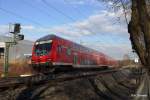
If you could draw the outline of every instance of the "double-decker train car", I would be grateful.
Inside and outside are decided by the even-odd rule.
[[[112,67],[117,65],[117,61],[102,53],[92,49],[85,47],[81,45],[68,40],[62,38],[55,35],[47,35],[35,41],[33,48],[32,57],[31,62],[32,60],[32,65],[34,69],[43,70],[51,69],[59,66],[60,67],[68,66],[71,67],[84,67],[95,66],[104,67],[112,66]]]

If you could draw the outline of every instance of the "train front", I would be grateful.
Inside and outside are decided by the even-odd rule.
[[[42,40],[40,41],[36,41],[33,47],[32,56],[31,63],[32,61],[32,68],[37,71],[43,72],[45,71],[49,71],[47,70],[51,68],[49,67],[53,67],[51,66],[52,64],[52,58],[51,56],[52,52],[51,48],[52,50],[52,40]]]

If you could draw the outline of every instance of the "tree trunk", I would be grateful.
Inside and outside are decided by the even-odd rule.
[[[133,49],[136,51],[140,59],[142,64],[148,68],[150,69],[150,17],[147,9],[146,0],[131,0],[132,2],[132,6],[131,11],[132,9],[131,17],[131,21],[129,22],[128,29],[129,34],[130,32],[130,37]]]
[[[142,33],[144,33],[144,39],[146,51],[145,60],[146,58],[146,66],[149,66],[150,69],[150,17],[147,9],[148,9],[146,4],[146,0],[137,0],[137,5],[139,16],[140,28],[141,26]]]

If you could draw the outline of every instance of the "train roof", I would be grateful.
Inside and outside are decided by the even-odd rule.
[[[37,42],[41,41],[50,40],[51,39],[52,40],[57,38],[58,39],[64,40],[71,43],[77,48],[79,48],[85,51],[89,52],[93,54],[97,55],[101,54],[99,55],[105,56],[110,58],[112,58],[108,56],[101,52],[95,50],[88,47],[84,46],[81,45],[66,39],[60,37],[53,34],[48,34],[50,35],[47,35],[43,37],[42,37],[35,42]]]
[[[47,35],[38,39],[39,40],[35,40],[37,41],[35,42],[42,41],[53,39],[58,37],[58,36],[51,34],[49,35]]]
[[[49,34],[51,35],[47,35],[37,40],[36,42],[41,41],[43,41],[57,38],[58,39],[64,40],[74,44],[78,47],[81,47],[87,49],[87,48],[93,51],[93,49],[91,49],[87,47],[81,45],[71,41],[60,37],[53,34]],[[95,51],[96,50],[94,50],[94,51]]]

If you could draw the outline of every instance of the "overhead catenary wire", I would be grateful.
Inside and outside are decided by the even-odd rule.
[[[35,21],[31,19],[18,14],[8,10],[1,7],[0,6],[0,10],[11,15],[15,16],[19,18],[27,21],[35,24],[42,27],[46,27],[44,26],[38,22]]]
[[[60,10],[53,6],[45,0],[42,0],[42,1],[47,7],[51,8],[65,17],[70,20],[75,22],[76,20],[72,17],[69,16]],[[94,33],[89,29],[87,29],[91,31],[90,32]],[[72,27],[72,26],[71,25],[71,27]],[[81,30],[80,29],[80,31],[81,31]]]
[[[70,16],[69,16],[60,10],[55,7],[51,4],[45,0],[42,0],[43,3],[48,7],[54,10],[62,15],[72,21],[77,21],[75,19]]]
[[[53,9],[65,17],[72,21],[76,21],[73,17],[69,16],[60,10],[53,6],[45,0],[42,0],[43,3],[48,7]],[[94,31],[88,28],[87,30],[92,33],[96,33],[94,32],[92,32]]]
[[[36,6],[29,2],[25,0],[23,0],[21,1],[25,3],[24,4],[28,5],[30,7],[34,8],[36,10],[40,11],[40,13],[42,13],[53,20],[50,21],[57,21],[53,19],[56,19],[49,13],[39,7]]]
[[[42,0],[43,3],[46,7],[51,8],[57,12],[58,13],[62,15],[66,18],[72,21],[77,21],[75,19],[65,14],[65,13],[53,6],[49,3],[46,1]],[[35,6],[32,4],[24,0],[22,1],[27,4],[27,5],[32,7],[32,8],[42,11],[40,12],[45,11],[43,13],[50,17],[52,17],[51,14],[46,12],[45,10]],[[72,27],[72,25],[69,26]],[[44,7],[43,5],[42,7]],[[54,17],[53,19],[55,19]]]

